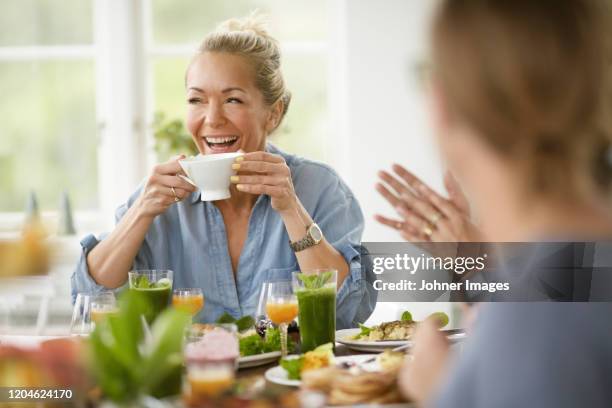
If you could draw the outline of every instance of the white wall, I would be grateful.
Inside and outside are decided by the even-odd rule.
[[[342,100],[337,101],[344,106],[341,117],[346,149],[339,163],[339,170],[350,185],[359,200],[366,218],[364,241],[395,241],[400,239],[396,233],[379,224],[372,218],[375,213],[394,214],[393,209],[374,190],[378,169],[389,169],[392,163],[399,162],[438,190],[441,186],[441,168],[434,146],[428,119],[425,95],[414,74],[414,64],[427,58],[428,26],[435,0],[408,1],[404,0],[345,0],[342,6],[344,10],[344,32],[339,44],[339,57],[344,60],[337,65],[344,68],[343,83],[339,87],[344,93]]]
[[[341,26],[335,35],[332,80],[331,89],[340,94],[332,97],[341,107],[331,114],[341,122],[335,126],[341,139],[337,144],[339,156],[334,163],[359,200],[366,219],[363,241],[402,241],[401,237],[394,231],[377,223],[373,218],[375,212],[394,216],[394,211],[374,189],[379,169],[389,169],[394,162],[402,164],[438,191],[442,191],[442,167],[437,155],[429,120],[426,95],[414,72],[415,64],[427,58],[429,22],[436,3],[432,0],[409,1],[405,0],[340,0],[338,14]],[[416,320],[421,320],[434,311],[446,311],[450,316],[452,325],[457,324],[461,316],[447,303],[391,303],[379,302],[374,312],[365,324],[375,324],[400,317],[403,310],[410,310]]]

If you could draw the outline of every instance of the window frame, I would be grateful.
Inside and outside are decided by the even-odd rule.
[[[94,61],[96,121],[98,150],[98,209],[94,211],[74,209],[74,215],[79,229],[78,233],[103,231],[113,228],[115,208],[124,202],[145,177],[156,161],[152,126],[154,111],[153,65],[157,60],[170,57],[191,57],[198,44],[153,44],[152,0],[92,0],[93,39],[91,44],[14,46],[0,46],[0,62],[13,61],[84,60]],[[331,152],[341,152],[347,150],[341,148],[347,141],[343,131],[346,127],[342,105],[342,96],[346,85],[338,69],[342,67],[345,0],[330,0],[329,38],[325,41],[293,41],[280,43],[284,55],[314,55],[325,56],[328,62],[327,86],[329,130],[336,135],[325,148],[327,162],[336,167],[342,176],[346,178],[347,158],[341,155],[332,155]],[[14,231],[22,227],[24,212],[0,212],[0,232]],[[51,224],[56,223],[58,211],[46,211],[41,215]]]

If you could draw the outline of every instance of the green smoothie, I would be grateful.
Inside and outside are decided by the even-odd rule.
[[[145,316],[146,320],[150,324],[156,319],[159,314],[168,307],[172,297],[172,283],[169,279],[165,278],[160,279],[156,282],[151,282],[146,275],[142,275],[138,276],[135,276],[130,279],[130,290],[138,294],[144,298],[148,305],[148,310]]]
[[[171,299],[172,293],[171,287],[161,287],[157,288],[150,288],[146,289],[138,288],[129,289],[144,297],[148,303],[149,309],[145,315],[145,317],[148,323],[152,323],[161,312],[167,308]]]
[[[301,353],[310,351],[323,344],[331,342],[333,344],[335,340],[336,316],[336,292],[335,285],[331,286],[326,286],[314,289],[301,289],[296,292],[299,310],[298,314],[301,342]]]

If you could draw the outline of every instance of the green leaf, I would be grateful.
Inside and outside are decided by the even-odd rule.
[[[183,363],[182,350],[185,328],[191,323],[191,317],[188,313],[172,308],[163,311],[155,321],[151,329],[153,343],[144,349],[148,352],[143,363],[143,372],[147,374],[142,387],[153,396],[162,397],[173,395],[181,390],[172,388],[177,384],[176,375],[180,376],[180,369]]]
[[[359,338],[362,337],[369,336],[370,333],[372,329],[360,323],[359,322],[359,327],[361,330],[361,332],[355,337]]]
[[[255,355],[263,353],[264,343],[263,339],[257,334],[255,334],[248,336],[244,337],[239,340],[240,356],[248,356]]]
[[[292,380],[299,380],[301,377],[301,370],[303,365],[304,357],[298,357],[300,358],[288,359],[282,359],[280,362],[281,367],[287,371],[288,378]]]
[[[248,315],[246,315],[235,321],[236,326],[239,331],[243,331],[247,330],[251,328],[255,325],[255,321],[252,316]]]
[[[300,273],[295,276],[304,283],[304,287],[309,290],[321,288],[327,284],[334,273],[331,271],[326,271],[318,274],[310,274]]]
[[[182,353],[183,339],[185,328],[191,321],[189,314],[173,309],[166,309],[156,320],[151,329],[152,342],[143,345],[144,338],[141,315],[147,311],[148,299],[135,291],[126,291],[119,299],[119,311],[117,316],[111,316],[96,326],[88,341],[89,366],[105,397],[116,402],[126,402],[146,393],[159,397],[179,394],[181,385]]]
[[[217,319],[216,323],[220,324],[224,324],[235,323],[236,321],[236,319],[228,313],[227,312],[223,312],[225,313]]]
[[[403,321],[412,322],[414,321],[410,312],[408,311],[404,311],[401,316],[401,320]]]

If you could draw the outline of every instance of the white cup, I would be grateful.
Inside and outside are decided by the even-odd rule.
[[[230,198],[230,177],[235,173],[232,168],[235,158],[244,154],[239,152],[201,155],[180,160],[179,163],[188,177],[187,181],[189,181],[201,190],[201,201],[212,201]]]

